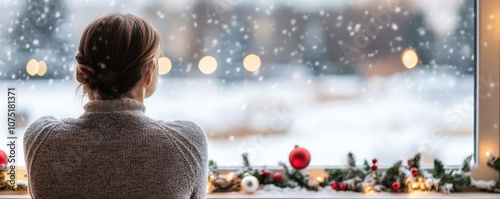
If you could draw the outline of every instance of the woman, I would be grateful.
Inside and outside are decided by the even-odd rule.
[[[78,63],[76,69],[76,78],[83,88],[84,94],[88,95],[89,101],[84,107],[85,112],[77,119],[69,118],[59,120],[51,116],[42,117],[30,124],[25,133],[24,140],[26,163],[28,173],[30,194],[34,198],[205,198],[207,175],[207,146],[205,132],[195,123],[187,121],[171,121],[154,120],[145,115],[144,99],[151,96],[155,92],[158,76],[157,59],[160,52],[160,36],[151,24],[133,14],[108,14],[95,20],[84,31],[75,58]]]

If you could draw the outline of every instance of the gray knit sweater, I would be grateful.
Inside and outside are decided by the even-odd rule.
[[[95,100],[88,103],[84,106],[85,112],[79,117],[75,119],[69,118],[59,120],[51,116],[42,117],[30,124],[25,133],[24,140],[24,149],[29,182],[29,189],[32,198],[173,198],[205,198],[207,175],[207,142],[205,132],[195,123],[187,121],[170,121],[154,120],[145,115],[145,106],[141,102],[128,98],[115,100]]]

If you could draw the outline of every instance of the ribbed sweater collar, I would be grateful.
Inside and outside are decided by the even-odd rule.
[[[145,113],[145,105],[142,103],[136,100],[129,98],[124,97],[126,98],[107,100],[94,100],[90,101],[86,104],[83,107],[86,112],[110,112],[131,111],[135,111],[143,113]]]

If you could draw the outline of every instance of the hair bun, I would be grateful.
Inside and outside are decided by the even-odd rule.
[[[86,65],[80,64],[78,64],[77,67],[77,73],[76,77],[77,79],[80,83],[88,85],[89,87],[93,89],[97,87],[99,80],[98,76],[95,70],[91,67]]]
[[[105,85],[115,85],[116,81],[117,82],[119,74],[115,71],[107,69],[102,69],[97,76],[97,77],[101,83],[102,83]]]
[[[78,64],[80,64],[88,66],[92,65],[91,61],[90,60],[85,58],[82,53],[78,51],[75,55],[75,58]]]
[[[84,93],[88,94],[93,99],[114,99],[122,97],[128,94],[141,80],[151,64],[156,65],[152,60],[156,60],[156,56],[160,51],[161,36],[150,23],[139,17],[129,14],[112,13],[98,18],[89,24],[83,32],[78,49],[75,55],[75,60],[78,63],[76,73],[77,80],[84,89]]]

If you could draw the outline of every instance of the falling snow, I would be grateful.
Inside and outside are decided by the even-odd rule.
[[[250,151],[253,163],[272,165],[296,144],[304,145],[317,155],[312,165],[324,165],[339,164],[343,157],[324,153],[321,148],[342,136],[342,141],[335,147],[338,154],[353,150],[361,157],[404,157],[414,153],[427,143],[432,143],[424,153],[425,157],[439,157],[453,164],[460,164],[459,160],[445,158],[467,155],[473,150],[473,115],[466,102],[474,93],[475,54],[474,43],[474,14],[469,1],[453,1],[449,7],[457,9],[441,20],[441,9],[423,9],[440,7],[438,1],[418,1],[410,4],[388,5],[386,1],[368,1],[362,4],[352,4],[349,0],[333,1],[300,1],[286,2],[236,1],[229,5],[212,5],[214,1],[130,1],[120,0],[100,2],[90,0],[70,2],[43,1],[31,7],[19,7],[8,4],[0,5],[0,10],[7,13],[0,21],[0,46],[4,51],[0,53],[0,73],[4,85],[15,83],[27,93],[21,105],[31,121],[44,115],[55,115],[61,118],[78,116],[82,111],[80,104],[72,105],[74,87],[74,59],[84,27],[106,7],[136,14],[151,22],[162,36],[162,55],[171,61],[171,71],[160,77],[157,93],[145,102],[152,117],[168,120],[187,119],[200,123],[208,134],[211,150],[209,156],[223,165],[231,165],[241,152]],[[27,74],[27,62],[32,59],[46,63],[47,71],[43,76]],[[418,54],[415,67],[408,69],[402,61],[402,52],[413,48]],[[250,65],[260,64],[257,71],[249,71],[245,64],[245,57],[253,53],[260,59],[247,61]],[[445,128],[447,140],[435,140],[434,130]],[[45,108],[37,105],[40,96],[54,101]],[[403,146],[398,143],[387,143],[386,136],[407,141]],[[207,55],[216,61],[205,66],[199,61]],[[212,73],[201,73],[201,67],[216,67]],[[104,69],[114,67],[97,61],[94,66]],[[387,19],[378,16],[383,10],[391,14]],[[487,87],[499,86],[497,82],[487,82]],[[352,142],[360,143],[361,148],[353,147]],[[493,25],[488,24],[486,30],[493,31]],[[213,116],[223,112],[224,118]],[[486,41],[481,46],[490,47]]]
[[[396,31],[398,30],[398,25],[396,23],[392,23],[391,28]]]

